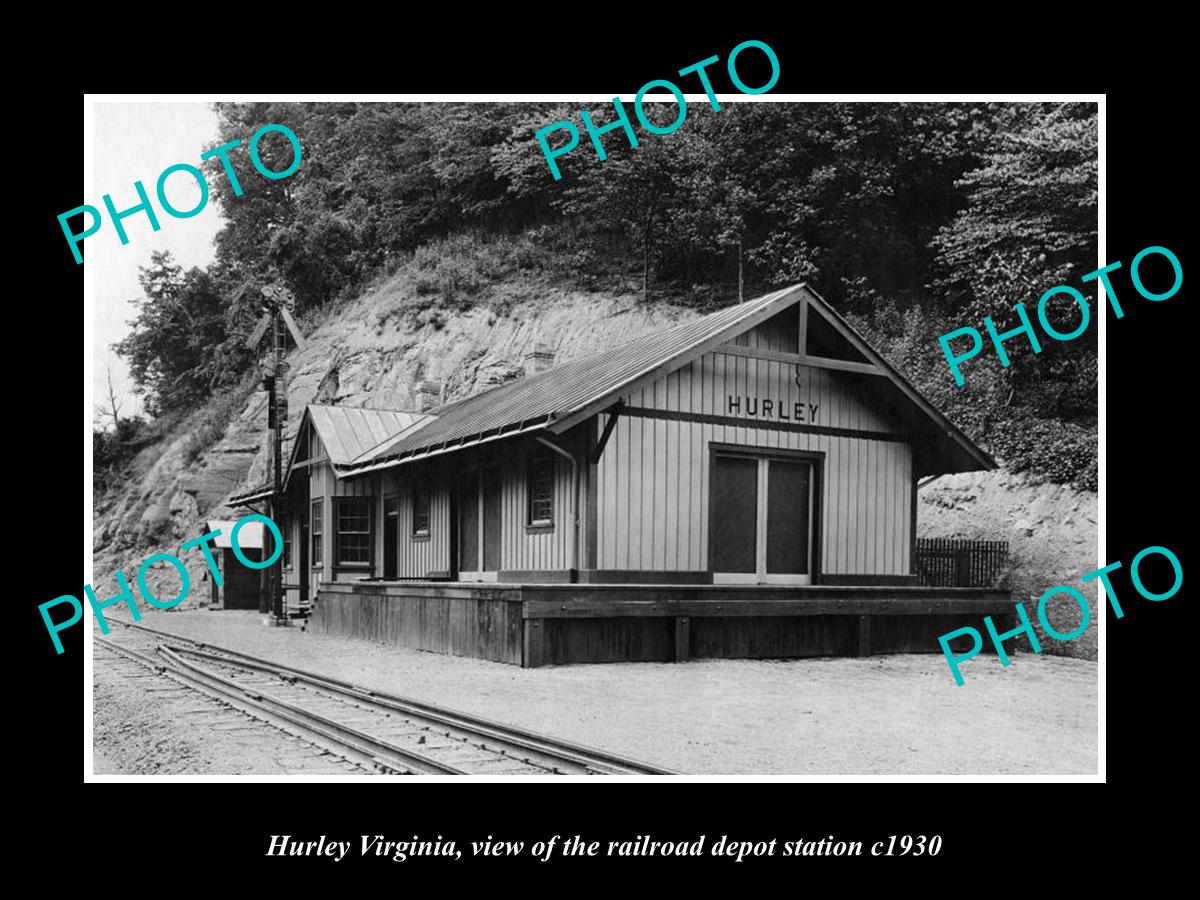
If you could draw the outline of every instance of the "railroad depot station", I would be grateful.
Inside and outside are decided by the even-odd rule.
[[[930,475],[996,468],[995,462],[927,401],[818,296],[801,284],[652,334],[595,356],[555,366],[544,352],[526,376],[460,401],[409,411],[310,404],[302,416],[283,468],[277,517],[284,534],[284,580],[290,606],[311,606],[310,630],[522,665],[715,657],[795,657],[940,650],[936,637],[991,613],[999,624],[1012,620],[1013,607],[1007,591],[923,586],[916,575],[917,481]],[[261,487],[233,497],[231,504],[259,510],[273,491]]]

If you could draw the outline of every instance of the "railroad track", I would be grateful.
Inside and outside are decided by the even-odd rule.
[[[138,683],[139,690],[154,694],[156,703],[165,703],[170,715],[179,716],[192,728],[216,728],[239,743],[256,742],[281,763],[281,768],[288,774],[371,774],[376,768],[349,756],[288,726],[286,722],[262,714],[252,707],[234,702],[173,671],[158,659],[109,641],[97,639],[97,645],[112,655],[112,659],[106,664],[121,681]]]
[[[138,624],[121,621],[127,631],[152,636],[149,651],[132,649],[114,641],[96,638],[103,645],[138,657],[141,663],[240,708],[249,708],[255,715],[312,740],[326,744],[353,761],[385,773],[453,775],[666,775],[671,771],[611,753],[421,701],[376,690]]]

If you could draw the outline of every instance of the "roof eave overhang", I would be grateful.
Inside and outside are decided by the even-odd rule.
[[[970,458],[976,465],[952,469],[956,472],[999,469],[995,460],[985,451],[979,447],[948,418],[928,400],[876,350],[859,335],[841,315],[805,284],[800,286],[810,301],[816,301],[829,322],[862,354],[881,368],[890,381],[936,425],[939,439],[946,439]]]
[[[540,430],[559,435],[607,409],[616,398],[664,376],[719,346],[733,334],[752,328],[802,299],[816,304],[829,322],[888,378],[925,417],[934,438],[941,446],[930,461],[944,472],[956,472],[998,469],[996,461],[961,431],[860,336],[839,314],[804,283],[780,291],[776,297],[754,312],[736,320],[716,333],[635,374],[579,407],[469,435],[392,454],[381,459],[332,466],[338,477],[349,478],[453,453],[469,448]]]
[[[448,440],[440,443],[405,451],[372,463],[333,467],[336,475],[341,478],[355,477],[386,469],[398,467],[419,461],[441,456],[520,435],[546,429],[555,418],[553,414],[532,420],[526,420],[511,426],[504,426],[490,431]]]
[[[243,495],[236,495],[230,498],[226,505],[231,507],[246,506],[252,503],[256,503],[270,498],[275,495],[275,491],[271,488],[266,489]]]

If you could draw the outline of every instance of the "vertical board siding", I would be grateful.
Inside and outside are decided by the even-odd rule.
[[[715,441],[754,448],[815,451],[825,454],[821,493],[821,571],[828,574],[909,574],[911,447],[907,443],[720,424],[621,416],[597,467],[597,568],[605,569],[705,571],[708,567],[709,444]],[[854,375],[771,360],[750,358],[716,351],[623,398],[628,406],[730,417],[728,395],[741,397],[743,418],[750,404],[770,397],[775,411],[782,402],[791,420],[796,402],[804,404],[804,423],[894,434],[885,412],[867,405]],[[783,339],[760,327],[742,345],[788,350]]]
[[[450,528],[451,488],[446,464],[439,462],[432,465],[385,470],[372,485],[377,507],[376,524],[378,530],[375,575],[383,576],[383,511],[385,498],[396,496],[398,516],[397,578],[418,579],[450,571]],[[424,484],[430,491],[430,533],[428,539],[415,538],[413,534],[414,487]]]
[[[330,562],[332,558],[331,509],[332,484],[335,480],[323,448],[314,431],[312,441],[312,463],[308,471],[309,481],[309,508],[311,517],[311,503],[316,500],[322,500],[322,520],[319,526],[323,528],[321,546],[322,562],[318,565],[313,565],[310,553],[310,596],[315,598],[317,584],[322,580],[332,580]],[[313,528],[313,523],[310,517],[310,541]]]
[[[793,306],[750,330],[739,335],[732,341],[736,346],[794,353],[798,352],[799,310],[798,306]]]
[[[445,463],[439,461],[436,465],[401,468],[395,475],[391,488],[384,489],[389,493],[394,492],[398,495],[399,521],[398,576],[402,578],[424,578],[433,573],[447,572],[450,568],[450,495],[451,488]],[[419,486],[427,487],[429,491],[430,532],[428,540],[413,536],[414,514],[414,489]]]
[[[495,464],[499,487],[500,520],[499,571],[532,571],[565,570],[572,562],[571,549],[575,540],[574,523],[577,512],[582,515],[582,508],[577,511],[575,489],[571,464],[559,454],[552,453],[554,465],[552,529],[528,530],[528,455],[541,449],[535,442],[517,442],[497,448],[488,465]],[[438,486],[430,511],[438,521],[445,521],[448,534],[450,521],[450,486],[456,473],[463,468],[462,462],[451,460],[435,482]],[[444,545],[444,570],[449,568],[449,540]],[[603,473],[599,472],[598,492],[604,492]],[[459,503],[478,502],[478,496],[471,498],[461,497]],[[586,465],[586,460],[578,459],[576,465]]]

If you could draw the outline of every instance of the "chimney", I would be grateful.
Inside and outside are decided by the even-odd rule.
[[[441,399],[441,385],[435,382],[427,381],[422,381],[415,384],[415,394],[418,412],[426,412],[438,405]]]
[[[555,351],[550,345],[538,342],[525,354],[525,369],[527,374],[536,374],[554,367]]]

